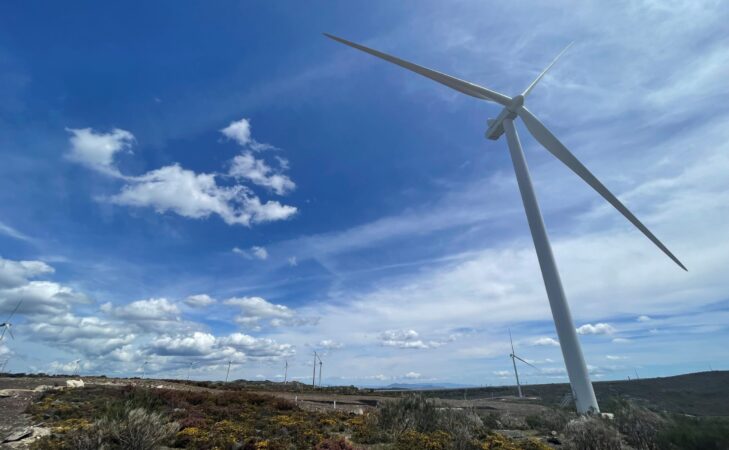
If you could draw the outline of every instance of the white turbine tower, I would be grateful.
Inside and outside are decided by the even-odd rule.
[[[314,351],[314,355],[313,372],[312,383],[312,387],[315,387],[316,385],[316,370],[317,360],[318,356],[316,351]]]
[[[142,379],[145,379],[146,373],[146,367],[149,363],[149,361],[144,361],[142,367],[143,370]]]
[[[511,346],[511,354],[509,355],[512,360],[515,375],[518,394],[519,398],[523,398],[523,396],[519,377],[516,362],[517,359],[522,362],[538,370],[538,368],[525,360],[516,355],[515,352],[512,337],[510,330],[509,329],[509,334]]]
[[[317,356],[319,360],[319,373],[318,378],[319,376],[318,383],[319,387],[321,387],[322,368],[323,363],[319,355],[317,355]]]
[[[521,94],[511,97],[497,92],[403,60],[398,58],[325,33],[329,38],[410,70],[472,97],[496,103],[504,107],[496,119],[488,120],[487,139],[497,140],[505,133],[518,184],[541,270],[567,371],[575,396],[576,408],[579,413],[600,412],[571,315],[534,191],[527,165],[514,124],[515,118],[520,117],[533,137],[551,153],[594,189],[678,265],[685,270],[684,265],[601,183],[542,123],[539,119],[524,106],[525,98],[564,52],[557,56]]]
[[[11,329],[12,328],[12,324],[10,321],[17,311],[24,300],[22,298],[16,305],[6,320],[2,323],[0,323],[0,328],[2,328],[2,332],[0,334],[0,341],[2,341],[6,333],[7,332],[14,341],[14,336]]]
[[[287,384],[287,376],[288,366],[288,362],[289,361],[285,360],[285,365],[284,380],[284,384]]]
[[[229,360],[226,374],[225,381],[227,384],[230,371],[231,363],[232,365],[232,360]]]
[[[188,366],[187,376],[187,380],[189,383],[190,379],[190,375],[191,369],[195,363],[194,361],[192,362],[190,362]]]

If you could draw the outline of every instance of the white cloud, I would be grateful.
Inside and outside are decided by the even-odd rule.
[[[6,288],[19,286],[27,283],[29,279],[41,275],[53,273],[54,269],[47,264],[41,261],[16,261],[5,259],[0,256],[0,288]]]
[[[319,319],[298,317],[296,312],[284,305],[274,304],[260,297],[242,297],[238,298],[231,298],[225,301],[225,304],[239,307],[242,313],[234,318],[236,322],[246,327],[256,330],[260,329],[260,322],[266,320],[270,326],[277,327],[291,325],[305,325],[314,323]]]
[[[597,335],[612,334],[616,331],[614,327],[606,323],[597,323],[593,325],[588,323],[577,328],[576,330],[578,334],[583,335]]]
[[[503,378],[511,377],[512,373],[506,370],[500,370],[496,371],[493,371],[493,374],[498,377]]]
[[[625,338],[616,338],[612,339],[612,342],[618,344],[627,344],[633,342],[629,339]]]
[[[297,257],[293,256],[291,257],[289,257],[287,261],[290,267],[295,267],[299,264],[298,263]]]
[[[267,260],[269,255],[266,248],[261,246],[253,246],[247,250],[242,249],[236,246],[230,251],[249,260],[256,259],[263,261]]]
[[[4,223],[0,220],[0,233],[10,237],[28,242],[32,242],[35,240],[27,235]]]
[[[221,133],[229,139],[233,140],[242,147],[246,147],[256,151],[275,149],[275,147],[269,144],[257,142],[251,135],[251,128],[250,121],[244,118],[237,121],[233,121],[226,127],[220,130]],[[282,164],[282,169],[286,169],[285,164]]]
[[[419,335],[415,330],[409,329],[404,329],[400,330],[388,330],[383,332],[378,336],[382,346],[396,347],[403,349],[426,349],[430,347],[419,339]]]
[[[248,145],[251,141],[251,132],[250,123],[248,119],[243,118],[238,121],[233,121],[226,127],[220,130],[223,135],[232,140],[236,141],[239,145],[244,146]]]
[[[134,137],[131,132],[116,128],[109,133],[98,133],[90,128],[76,129],[67,129],[71,134],[70,141],[71,147],[69,151],[66,155],[68,159],[86,166],[90,168],[109,175],[120,176],[119,172],[114,165],[114,156],[119,152],[129,148],[134,141]]]
[[[553,338],[549,337],[538,337],[540,338],[536,338],[531,341],[531,345],[536,346],[552,346],[559,347],[559,341]]]
[[[291,344],[279,344],[274,340],[266,338],[257,338],[241,333],[234,333],[219,340],[222,345],[229,346],[244,353],[248,356],[252,357],[267,358],[278,358],[286,356],[291,356],[296,352]]]
[[[195,332],[190,336],[175,336],[177,337],[166,336],[160,337],[152,341],[148,349],[149,353],[162,356],[206,356],[212,354],[215,348],[217,341],[215,336],[209,333],[199,332]]]
[[[152,299],[140,300],[116,307],[109,303],[101,305],[100,310],[110,316],[124,321],[137,326],[142,329],[148,331],[161,330],[184,325],[180,318],[181,311],[177,305],[164,298],[150,298]]]
[[[252,246],[251,250],[254,256],[261,260],[266,260],[268,257],[268,253],[265,247],[257,246]]]
[[[646,315],[640,315],[637,319],[638,322],[647,322],[653,319],[650,317]]]
[[[276,172],[262,160],[255,158],[251,152],[246,152],[233,158],[229,173],[229,175],[239,179],[249,181],[257,185],[265,187],[270,189],[278,195],[283,195],[295,189],[296,185],[290,178],[285,175]]]
[[[415,372],[413,372],[412,371],[407,373],[403,376],[403,378],[408,379],[419,379],[423,376],[419,373]]]
[[[196,308],[200,308],[208,306],[216,302],[215,300],[207,294],[198,294],[196,295],[191,295],[185,299],[185,303],[189,306]]]
[[[254,224],[287,219],[296,213],[297,209],[291,206],[283,205],[276,201],[261,202],[249,189],[241,185],[225,186],[218,185],[214,174],[197,173],[183,168],[176,164],[151,171],[142,176],[128,179],[129,183],[123,187],[120,193],[108,198],[112,203],[129,206],[144,207],[151,207],[160,213],[171,211],[185,217],[199,219],[208,217],[213,214],[217,214],[229,225],[239,224],[247,226]]]
[[[612,361],[613,361],[628,359],[624,356],[610,355],[606,355],[605,358]]]
[[[318,343],[318,347],[327,350],[335,349],[339,349],[343,348],[344,345],[342,343],[332,340],[328,339],[324,339],[326,340],[323,340]]]

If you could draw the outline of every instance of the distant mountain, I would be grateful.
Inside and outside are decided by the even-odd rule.
[[[396,383],[385,386],[376,388],[376,389],[391,390],[433,390],[448,389],[471,388],[477,387],[473,385],[451,383],[440,383],[436,384],[422,383]]]

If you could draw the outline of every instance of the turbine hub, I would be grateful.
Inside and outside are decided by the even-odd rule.
[[[508,108],[510,111],[515,112],[524,104],[524,96],[520,94],[512,98],[512,101]]]

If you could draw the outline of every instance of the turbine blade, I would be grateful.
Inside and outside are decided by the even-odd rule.
[[[338,37],[327,33],[323,33],[326,37],[385,60],[417,73],[465,94],[473,97],[498,103],[505,106],[511,104],[511,98],[505,95],[469,82],[429,69],[384,53],[361,45]]]
[[[536,369],[536,370],[541,371],[539,368],[521,358],[515,355],[514,356],[515,358],[528,365]]]
[[[510,343],[511,343],[512,356],[514,356],[514,349],[512,337],[510,330],[509,328]]]
[[[7,330],[9,334],[13,340],[15,339],[11,329],[8,326]]]
[[[1,334],[0,335],[0,342],[3,339],[6,332],[8,328],[5,326],[4,326]]]
[[[522,95],[526,98],[530,92],[543,77],[554,65],[557,61],[575,42],[572,42],[566,46],[552,61],[539,75],[527,88]]]
[[[584,166],[544,125],[541,121],[526,108],[522,106],[518,113],[524,122],[527,128],[535,138],[539,142],[551,153],[580,177],[614,207],[681,268],[687,272],[687,269],[653,233],[636,218],[634,214],[630,211]]]
[[[21,305],[24,299],[22,297],[18,302],[15,307],[12,311],[8,317],[5,321],[5,323],[9,323],[9,322],[17,311]]]

